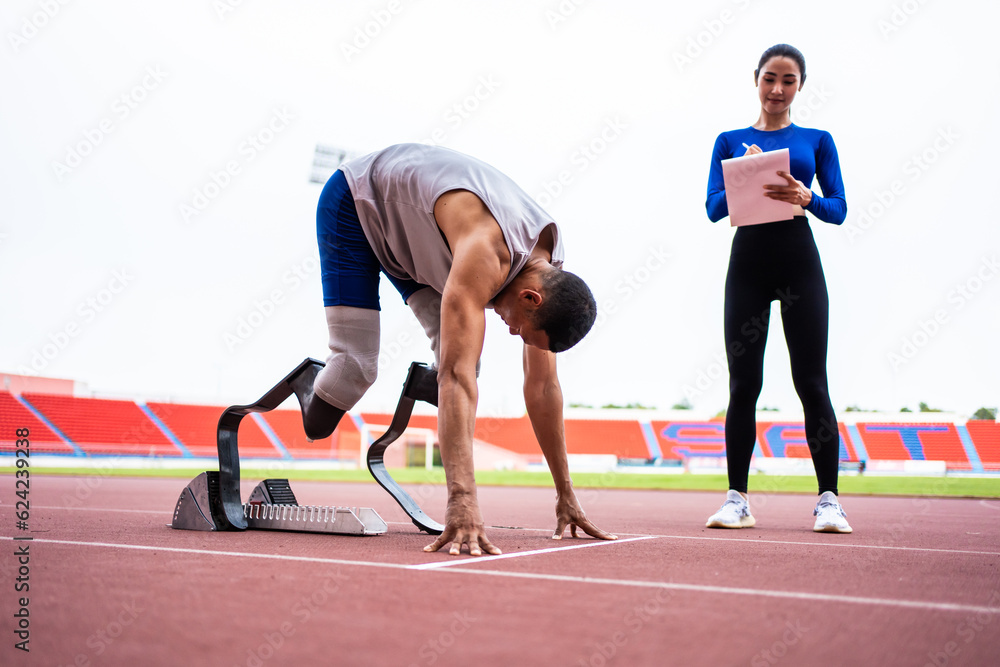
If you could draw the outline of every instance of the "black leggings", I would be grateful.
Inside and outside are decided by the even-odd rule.
[[[725,334],[730,380],[730,401],[726,415],[725,434],[730,488],[747,494],[748,471],[756,437],[755,406],[763,384],[763,364],[771,301],[779,300],[794,386],[803,406],[806,436],[816,472],[820,494],[826,491],[838,492],[839,436],[836,419],[829,395],[826,366],[829,300],[820,258],[807,219],[803,216],[787,221],[738,228],[734,238],[725,289]]]

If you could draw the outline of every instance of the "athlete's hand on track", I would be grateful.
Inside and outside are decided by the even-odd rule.
[[[424,552],[434,552],[451,542],[449,555],[459,555],[463,546],[467,545],[471,556],[481,556],[485,552],[492,555],[499,555],[503,552],[491,543],[485,532],[483,521],[475,496],[459,496],[449,498],[448,507],[446,513],[446,526],[444,532],[431,544],[424,547]]]
[[[787,202],[804,208],[811,202],[812,196],[812,191],[802,183],[786,172],[778,171],[776,173],[787,181],[787,185],[763,185],[766,190],[765,196],[773,199]]]
[[[569,524],[572,537],[576,539],[578,527],[593,538],[608,540],[616,540],[617,536],[604,531],[596,526],[587,518],[574,493],[572,491],[567,495],[558,497],[556,505],[557,527],[551,539],[562,539],[564,530]]]

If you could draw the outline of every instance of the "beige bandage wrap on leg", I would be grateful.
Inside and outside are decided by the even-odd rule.
[[[421,325],[430,342],[434,357],[433,369],[437,369],[440,365],[441,319],[442,295],[432,288],[428,287],[419,290],[410,296],[407,303]],[[476,369],[476,377],[480,374],[481,360],[477,360]]]
[[[351,410],[377,378],[380,337],[379,310],[342,306],[329,306],[325,308],[328,326],[330,352],[325,366],[316,377],[313,390],[321,399],[342,410]]]
[[[432,288],[428,287],[417,291],[409,297],[407,304],[413,312],[428,338],[434,355],[434,368],[438,367],[440,363],[441,301],[443,296]]]

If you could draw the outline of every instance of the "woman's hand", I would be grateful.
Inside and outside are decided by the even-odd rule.
[[[811,202],[812,196],[812,191],[802,183],[786,172],[778,171],[776,173],[787,181],[787,185],[763,185],[766,191],[764,194],[769,198],[790,203],[805,208]]]
[[[747,148],[745,155],[749,155],[758,154],[763,152],[755,143]]]

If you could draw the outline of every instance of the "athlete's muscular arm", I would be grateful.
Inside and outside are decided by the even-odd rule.
[[[485,310],[491,298],[506,279],[510,258],[500,229],[488,210],[474,194],[463,190],[444,194],[435,205],[435,217],[452,251],[453,261],[442,297],[441,326],[441,359],[438,371],[439,391],[439,431],[442,462],[445,468],[448,492],[445,531],[424,551],[435,551],[451,542],[450,554],[458,555],[463,544],[468,544],[471,555],[502,553],[486,537],[478,502],[474,474],[472,445],[478,394],[475,368],[482,351],[485,332]]]
[[[577,527],[595,538],[611,540],[618,538],[614,535],[605,532],[590,522],[577,499],[572,486],[568,465],[563,414],[563,398],[556,368],[556,354],[525,344],[523,355],[524,373],[524,395],[528,416],[553,478],[557,495],[556,509],[557,523],[552,539],[561,539],[566,525],[570,526],[571,535],[577,538]]]

